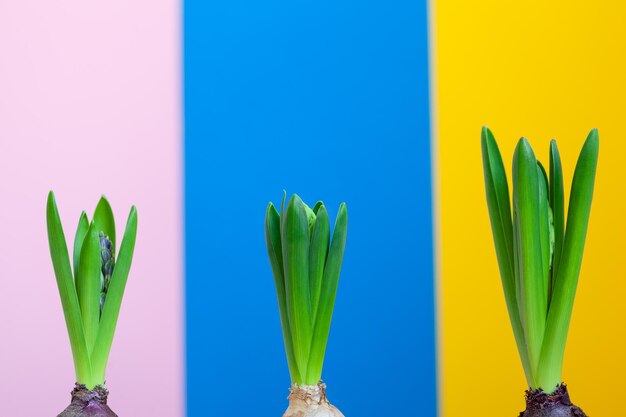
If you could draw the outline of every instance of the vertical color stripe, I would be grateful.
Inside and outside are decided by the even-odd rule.
[[[0,229],[3,233],[0,242],[0,302],[1,414],[5,416],[55,415],[68,405],[75,378],[70,347],[48,249],[45,215],[47,191],[54,188],[68,243],[72,245],[78,219],[83,208],[91,215],[101,193],[107,194],[116,215],[118,236],[122,235],[131,204],[138,207],[139,221],[136,249],[109,362],[107,380],[112,408],[121,416],[146,416],[179,417],[182,411],[182,331],[180,227],[180,133],[178,2],[170,1],[47,2],[26,0],[17,2],[0,2]]]
[[[427,30],[425,1],[338,1],[296,2],[283,0],[212,2],[192,0],[185,2],[186,226],[188,415],[279,416],[286,409],[289,381],[272,276],[266,253],[263,224],[267,201],[279,202],[283,189],[300,194],[309,204],[323,198],[334,219],[339,202],[347,201],[350,221],[347,246],[324,371],[330,398],[348,416],[436,416],[436,403],[429,124]]]
[[[626,387],[626,383],[620,375],[626,368],[622,355],[626,348],[626,338],[623,328],[626,306],[622,300],[626,285],[623,263],[626,201],[621,197],[626,168],[623,160],[626,147],[623,131],[626,63],[624,51],[626,6],[619,2],[578,2],[556,1],[503,2],[499,1],[470,2],[442,0],[436,2],[435,21],[438,102],[442,222],[443,384],[443,405],[446,416],[515,415],[523,406],[524,379],[506,312],[488,218],[483,182],[480,151],[480,127],[489,124],[499,141],[509,175],[514,145],[521,135],[528,136],[539,158],[547,161],[549,139],[558,139],[568,191],[579,150],[590,128],[598,126],[600,134],[600,158],[586,249],[565,359],[564,378],[569,385],[572,398],[590,415],[615,415],[615,403],[607,400],[607,393],[618,392]]]

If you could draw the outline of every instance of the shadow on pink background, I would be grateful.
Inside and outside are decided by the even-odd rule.
[[[116,215],[118,235],[122,234],[131,203],[138,207],[139,223],[137,246],[108,367],[107,386],[111,390],[110,405],[121,416],[181,416],[183,412],[183,357],[181,235],[181,138],[179,70],[179,4],[174,0],[148,1],[0,1],[0,313],[0,416],[54,416],[69,403],[74,377],[70,348],[48,250],[45,219],[45,200],[49,189],[54,189],[68,242],[71,246],[80,211],[86,209],[90,217],[101,193],[108,196]]]

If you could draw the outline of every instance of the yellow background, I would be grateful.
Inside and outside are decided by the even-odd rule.
[[[438,157],[439,223],[441,381],[440,401],[443,417],[514,416],[523,409],[525,383],[509,323],[499,277],[486,204],[480,153],[480,127],[488,124],[499,143],[509,176],[514,145],[521,135],[529,139],[537,155],[546,165],[549,140],[556,137],[562,154],[567,197],[578,153],[590,128],[599,127],[600,157],[588,238],[568,342],[563,375],[574,401],[592,416],[614,416],[617,402],[606,395],[626,389],[626,183],[626,1],[484,1],[432,0],[434,133],[435,153]]]

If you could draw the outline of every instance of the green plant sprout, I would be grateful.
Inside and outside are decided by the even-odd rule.
[[[530,391],[527,397],[526,416],[535,415],[527,401],[538,391],[551,395],[566,393],[562,378],[562,368],[566,342],[582,260],[593,194],[599,147],[598,133],[596,129],[591,130],[580,152],[573,179],[566,221],[565,220],[564,185],[561,161],[556,141],[550,141],[549,172],[538,162],[528,141],[523,138],[519,140],[513,158],[512,182],[513,186],[512,207],[509,192],[508,183],[500,152],[492,132],[485,126],[482,131],[482,153],[487,200],[496,252],[506,303],[518,350]],[[570,414],[577,417],[585,414]]]
[[[116,233],[113,213],[108,201],[104,196],[100,200],[90,222],[85,212],[81,214],[76,232],[73,250],[73,263],[71,263],[59,214],[53,192],[49,192],[47,204],[47,227],[50,252],[69,336],[75,369],[77,386],[83,386],[90,391],[100,387],[104,389],[106,368],[135,246],[137,227],[137,212],[135,207],[131,207],[119,253],[116,258]]]
[[[331,241],[330,220],[324,204],[320,201],[311,209],[296,195],[292,196],[285,208],[285,195],[282,200],[280,215],[271,202],[266,209],[265,230],[268,253],[275,282],[284,342],[292,384],[291,404],[285,416],[297,414],[297,407],[304,407],[303,399],[318,398],[310,403],[326,416],[342,415],[327,402],[321,380],[323,364],[346,241],[347,227],[347,211],[345,203],[340,205]],[[307,416],[316,415],[309,409]]]

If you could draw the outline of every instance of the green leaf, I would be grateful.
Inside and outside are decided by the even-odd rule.
[[[525,340],[523,327],[520,318],[519,308],[516,296],[516,286],[515,277],[516,265],[514,247],[514,236],[511,218],[511,210],[508,183],[500,152],[492,132],[485,126],[482,130],[481,141],[485,187],[490,218],[497,257],[506,304],[519,354],[521,358],[528,384],[532,386],[532,379]]]
[[[276,209],[272,203],[269,203],[266,211],[265,226],[265,231],[268,254],[273,273],[276,289],[282,330],[285,348],[292,382],[297,384],[301,384],[302,380],[295,360],[293,344],[287,310],[285,286],[283,268],[283,264],[280,223],[280,217]]]
[[[78,271],[80,263],[80,255],[83,242],[85,236],[89,227],[89,222],[86,213],[83,211],[81,214],[78,225],[74,241],[73,256],[74,278],[78,277]]]
[[[112,244],[115,252],[116,244],[116,234],[114,216],[111,206],[105,196],[103,195],[100,199],[96,207],[94,214],[93,221],[96,225],[98,232],[103,232],[104,235],[108,237]]]
[[[322,208],[323,204],[324,206],[323,201],[318,201],[315,205],[313,209],[313,212],[317,215],[318,212],[321,206]]]
[[[130,211],[125,230],[123,239],[112,275],[106,299],[100,320],[98,334],[92,355],[92,364],[94,375],[94,379],[100,384],[104,383],[104,378],[108,359],[117,322],[124,292],[130,269],[136,240],[137,226],[137,209],[133,206]]]
[[[307,375],[307,364],[312,334],[312,318],[309,283],[309,228],[306,211],[303,201],[295,194],[289,202],[282,220],[281,235],[285,279],[287,311],[293,340],[295,360],[301,375]]]
[[[317,218],[312,232],[309,257],[310,261],[309,270],[309,282],[311,298],[312,312],[312,317],[315,317],[318,307],[325,265],[329,248],[330,236],[330,224],[327,212],[324,206],[322,205],[317,208]]]
[[[314,211],[309,207],[305,204],[303,203],[307,217],[307,219],[309,227],[309,234],[312,235],[312,232],[316,222],[316,215]]]
[[[528,141],[522,138],[518,143],[514,156],[513,181],[513,202],[517,214],[515,226],[519,232],[518,240],[519,266],[519,287],[522,293],[518,295],[518,302],[523,303],[521,320],[525,331],[525,338],[528,349],[529,358],[532,374],[536,375],[542,345],[544,336],[547,311],[547,295],[545,291],[540,232],[539,191],[539,178],[536,158]]]
[[[550,269],[549,271],[552,247],[550,236],[550,215],[548,185],[548,181],[546,173],[542,165],[538,161],[537,165],[539,185],[538,186],[539,194],[538,199],[539,207],[539,217],[541,249],[542,257],[542,284],[544,289],[546,304],[546,309],[549,304],[550,294]]]
[[[527,350],[525,330],[525,321],[526,313],[525,296],[523,282],[521,278],[522,274],[521,267],[521,236],[518,225],[519,223],[519,213],[517,208],[514,203],[513,208],[513,224],[515,225],[513,229],[514,247],[515,294],[515,297],[517,301],[519,318],[524,334],[524,342]],[[513,176],[515,172],[515,167],[513,170]],[[513,197],[515,201],[515,194]]]
[[[88,352],[92,352],[96,339],[98,331],[100,315],[101,271],[101,261],[99,233],[94,222],[92,222],[85,237],[81,252],[80,259],[79,274],[76,279],[76,289],[79,301],[84,331]]]
[[[348,221],[346,204],[342,203],[339,208],[332,239],[324,272],[322,285],[317,312],[315,319],[309,359],[306,376],[305,384],[310,385],[315,385],[320,381],[321,377],[326,347],[329,335],[331,322],[346,242]]]
[[[552,211],[552,219],[554,234],[554,244],[551,274],[552,288],[554,288],[554,280],[557,274],[560,263],[564,237],[565,228],[564,223],[564,185],[561,161],[556,141],[552,140],[550,146],[550,207]]]
[[[280,216],[282,220],[284,218],[283,213],[284,215],[284,211],[287,194],[285,190],[283,190],[283,196],[281,200],[280,211]]]
[[[575,170],[569,202],[568,214],[561,259],[557,275],[554,281],[554,289],[550,308],[547,320],[546,337],[541,354],[537,383],[547,392],[552,392],[561,381],[561,371],[566,342],[582,260],[592,201],[599,149],[599,141],[597,129],[593,129],[589,134],[581,151]]]
[[[76,374],[77,382],[85,384],[89,388],[93,388],[92,373],[88,349],[86,343],[80,309],[73,278],[68,251],[61,222],[52,190],[48,196],[46,213],[48,237],[50,252],[62,305],[72,351]]]

